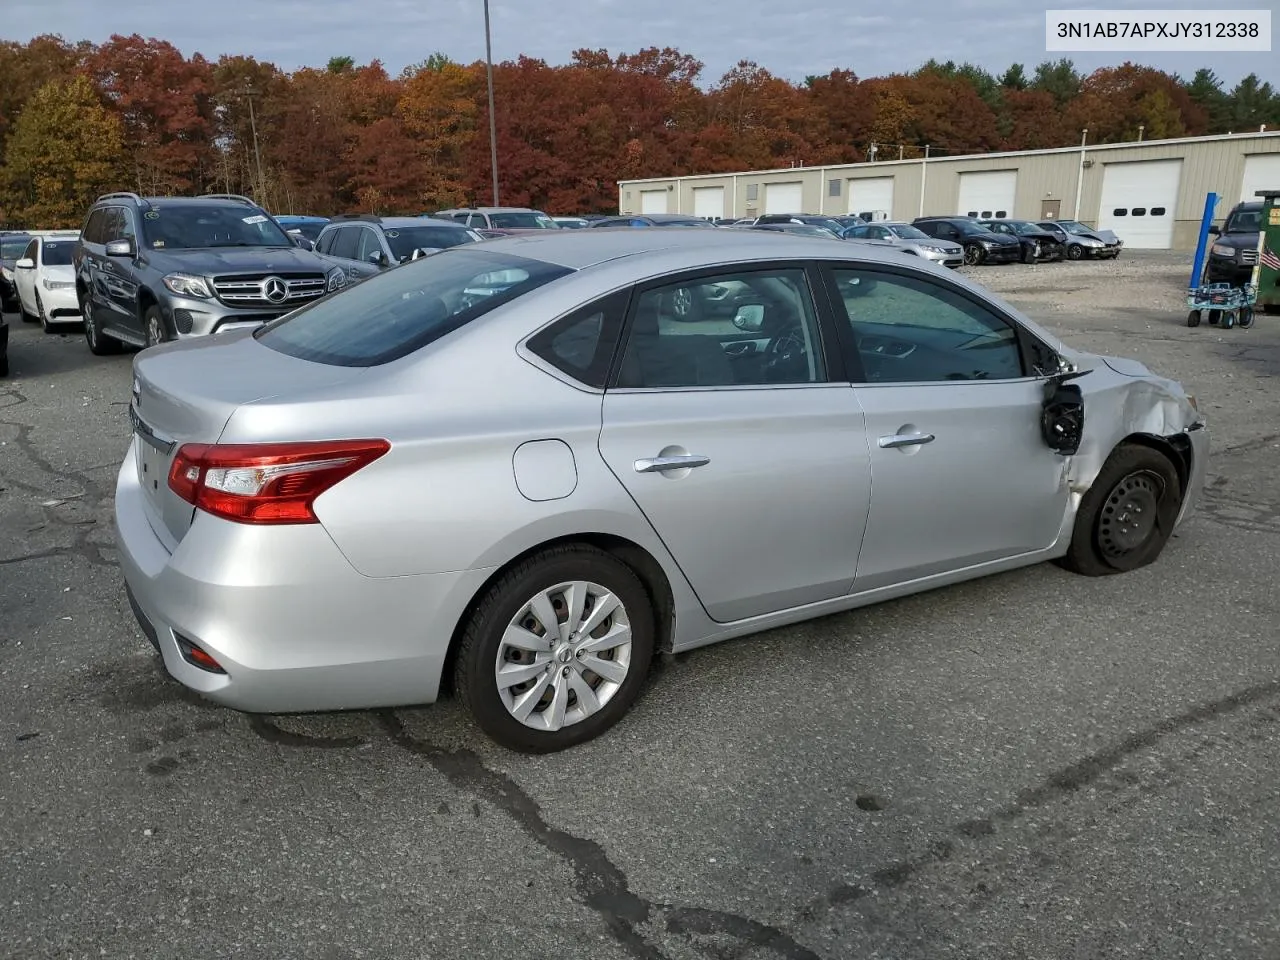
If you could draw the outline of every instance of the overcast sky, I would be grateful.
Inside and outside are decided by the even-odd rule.
[[[1201,0],[1059,0],[766,0],[490,0],[494,59],[511,59],[522,53],[556,63],[564,63],[575,48],[606,48],[614,54],[650,46],[675,46],[705,62],[704,82],[711,82],[739,59],[750,59],[795,82],[840,66],[865,77],[914,69],[927,59],[973,61],[997,74],[1016,61],[1030,68],[1041,61],[1067,55],[1084,71],[1130,59],[1190,77],[1199,66],[1211,66],[1228,86],[1251,71],[1280,86],[1280,46],[1269,53],[1045,54],[1045,9],[1259,8],[1273,10],[1273,33],[1280,24],[1280,0],[1241,0],[1217,5]],[[484,57],[482,0],[72,0],[0,0],[0,38],[24,40],[41,33],[60,33],[68,39],[106,40],[113,32],[166,38],[188,54],[199,52],[212,59],[224,53],[245,54],[272,61],[284,69],[323,64],[333,55],[350,55],[360,63],[380,58],[392,73],[439,50],[464,63]]]

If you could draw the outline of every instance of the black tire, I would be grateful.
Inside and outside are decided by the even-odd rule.
[[[1059,562],[1064,568],[1085,576],[1101,576],[1131,571],[1152,563],[1160,554],[1172,533],[1183,499],[1181,482],[1174,464],[1160,452],[1141,445],[1123,444],[1114,451],[1081,501],[1068,553]],[[1146,510],[1146,516],[1136,519]]]
[[[152,305],[144,312],[143,321],[144,332],[146,337],[146,347],[152,347],[170,341],[173,337],[158,305]]]
[[[3,355],[0,355],[0,378],[8,377],[10,372],[9,362],[7,354]]]
[[[86,341],[91,352],[95,355],[112,355],[120,353],[122,349],[121,342],[104,334],[96,319],[91,300],[87,299],[82,303],[82,315],[84,319],[84,329]]]
[[[981,265],[985,259],[985,250],[978,244],[974,243],[964,245],[964,264],[971,266]]]
[[[498,578],[475,607],[455,653],[454,690],[484,732],[502,746],[525,753],[550,753],[593,739],[612,727],[629,709],[643,688],[652,662],[655,639],[653,601],[632,569],[611,555],[593,547],[571,545],[549,549],[517,564]],[[629,671],[612,697],[597,712],[553,732],[536,730],[515,719],[501,699],[494,674],[504,631],[534,595],[565,581],[592,580],[620,598],[630,621],[632,646]]]
[[[1223,328],[1230,329],[1235,326],[1236,316],[1236,310],[1229,310],[1227,311],[1223,311],[1221,319],[1221,325]]]
[[[1083,247],[1079,244],[1070,244],[1067,249],[1067,258],[1074,261],[1078,261],[1082,259],[1084,255]]]
[[[1238,320],[1238,324],[1241,329],[1246,329],[1251,328],[1254,322],[1254,311],[1252,307],[1244,307],[1239,311]]]
[[[1186,326],[1193,328],[1199,326],[1201,322],[1201,314],[1199,310],[1191,310],[1188,314],[1186,322]]]
[[[27,312],[25,307],[19,299],[19,305],[18,307],[21,320],[25,323],[33,324],[38,322],[38,317]]]

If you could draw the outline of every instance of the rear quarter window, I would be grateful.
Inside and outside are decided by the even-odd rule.
[[[450,249],[389,270],[258,328],[254,335],[265,346],[296,358],[332,365],[358,367],[375,366],[404,357],[502,305],[573,271],[568,268],[530,259],[478,250],[470,245]]]

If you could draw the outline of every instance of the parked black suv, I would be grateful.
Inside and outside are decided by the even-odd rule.
[[[345,215],[334,218],[319,231],[314,250],[321,256],[346,271],[349,282],[362,279],[409,260],[419,251],[429,252],[484,239],[479,232],[453,221],[423,217],[381,217],[373,215]]]
[[[90,207],[74,257],[77,287],[88,345],[95,354],[115,353],[125,344],[143,347],[170,340],[254,327],[319,298],[345,284],[347,275],[311,252],[299,248],[264,210],[245,197],[223,194],[194,197],[144,198],[132,193],[115,193],[102,196]]]
[[[974,218],[958,217],[924,217],[915,219],[911,224],[932,237],[961,244],[964,250],[965,264],[972,265],[987,263],[1006,263],[1018,261],[1022,255],[1022,245],[1015,237],[990,231]]]
[[[1246,201],[1238,204],[1231,210],[1222,228],[1210,227],[1210,234],[1216,234],[1208,258],[1207,278],[1209,283],[1224,282],[1237,286],[1242,286],[1251,280],[1253,270],[1258,261],[1259,234],[1261,230],[1263,203],[1259,201]]]

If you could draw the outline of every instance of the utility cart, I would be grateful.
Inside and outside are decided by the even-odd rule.
[[[1246,329],[1253,325],[1254,309],[1257,299],[1257,288],[1250,283],[1240,288],[1227,283],[1212,283],[1189,290],[1186,300],[1189,311],[1187,319],[1187,327],[1199,326],[1203,318],[1211,325],[1217,325],[1228,329],[1238,325]]]

